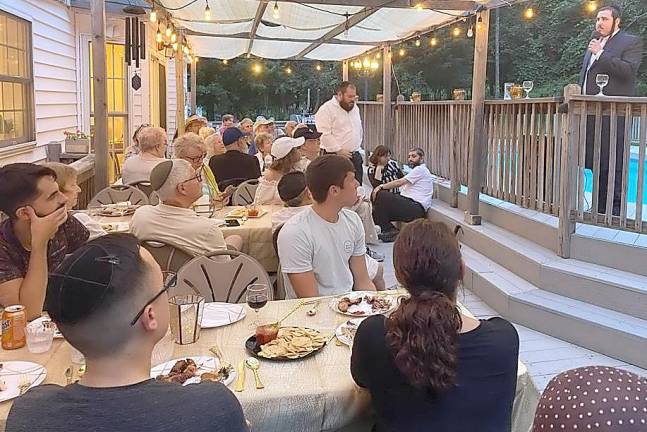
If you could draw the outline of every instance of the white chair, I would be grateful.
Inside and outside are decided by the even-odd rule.
[[[252,284],[265,284],[268,288],[268,300],[274,300],[272,284],[269,276],[260,263],[252,257],[241,252],[230,250],[221,250],[202,256],[196,257],[184,265],[178,272],[177,285],[174,292],[178,294],[196,294],[205,297],[207,302],[219,302],[238,303],[245,302],[245,295],[247,287]],[[221,260],[222,257],[230,257],[228,261]]]
[[[253,203],[255,196],[257,187],[258,189],[259,179],[253,179],[242,182],[235,191],[232,196],[231,204],[234,206],[244,206]]]
[[[97,193],[90,201],[87,208],[100,207],[101,205],[114,204],[128,201],[133,205],[146,205],[150,203],[145,193],[135,187],[127,185],[113,185],[105,188]]]

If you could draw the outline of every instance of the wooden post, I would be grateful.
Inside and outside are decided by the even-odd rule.
[[[392,66],[391,55],[391,46],[384,46],[382,54],[383,64],[383,115],[382,122],[383,144],[391,149],[392,141],[392,133],[391,89],[391,70]]]
[[[95,172],[94,189],[95,194],[109,185],[108,171],[109,155],[108,128],[106,67],[105,24],[105,0],[92,0],[91,5],[92,57],[93,90],[94,98],[93,104],[94,118],[94,133],[93,140],[95,151]]]
[[[458,152],[458,141],[456,113],[456,105],[451,103],[450,108],[449,128],[450,160],[450,169],[451,195],[450,206],[454,208],[458,208],[458,198],[460,187],[460,183],[458,169],[459,169]]]
[[[561,114],[563,119],[561,128],[562,152],[561,163],[559,220],[558,237],[558,255],[564,258],[570,258],[571,236],[575,233],[576,223],[571,216],[572,211],[576,209],[578,180],[578,176],[582,167],[578,167],[578,158],[579,146],[584,144],[585,137],[579,137],[579,127],[580,119],[573,113],[574,109],[569,102],[572,96],[581,94],[580,85],[570,84],[564,88],[564,102],[569,109],[567,114]],[[579,116],[586,116],[586,112],[580,112]]]
[[[197,107],[197,63],[195,60],[191,62],[191,113],[196,115]]]
[[[185,100],[184,77],[184,71],[185,67],[184,60],[184,54],[182,50],[184,39],[182,32],[179,32],[177,41],[178,45],[178,49],[175,56],[175,67],[176,89],[176,124],[178,135],[179,136],[183,134],[185,130]]]
[[[472,95],[472,105],[470,135],[471,146],[469,150],[469,157],[470,161],[468,183],[468,208],[465,214],[465,221],[472,225],[480,225],[481,221],[479,200],[484,174],[486,154],[486,145],[487,137],[485,136],[484,119],[486,72],[488,47],[490,10],[486,9],[477,13],[477,21],[475,43]]]
[[[348,81],[349,75],[349,64],[348,60],[344,60],[342,63],[342,81]]]

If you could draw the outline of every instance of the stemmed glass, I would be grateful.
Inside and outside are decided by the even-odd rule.
[[[526,99],[529,99],[529,93],[533,90],[534,86],[534,85],[533,81],[524,81],[522,85],[523,89],[526,93]]]
[[[608,85],[609,79],[609,75],[605,74],[597,74],[596,77],[596,83],[600,89],[599,94],[598,92],[597,96],[604,96],[603,89]]]
[[[247,305],[255,311],[255,317],[254,322],[249,326],[253,328],[260,325],[259,310],[267,304],[268,300],[268,286],[264,284],[252,284],[247,287],[246,294],[246,299]]]

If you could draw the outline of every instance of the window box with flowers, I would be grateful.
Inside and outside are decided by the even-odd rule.
[[[65,153],[79,153],[88,154],[91,152],[90,149],[91,140],[89,135],[87,135],[79,130],[75,132],[64,131],[65,139]]]

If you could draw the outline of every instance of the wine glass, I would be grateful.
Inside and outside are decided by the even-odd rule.
[[[526,93],[526,99],[529,99],[529,93],[533,90],[534,86],[534,82],[532,81],[524,81],[522,85],[523,89]]]
[[[268,300],[268,286],[264,284],[252,284],[247,287],[246,294],[246,299],[247,305],[255,311],[255,319],[250,327],[256,328],[260,323],[259,314],[259,310],[267,304]]]
[[[600,89],[599,94],[598,92],[597,96],[604,96],[603,89],[608,85],[609,79],[609,75],[605,74],[597,74],[596,77],[596,83]]]

